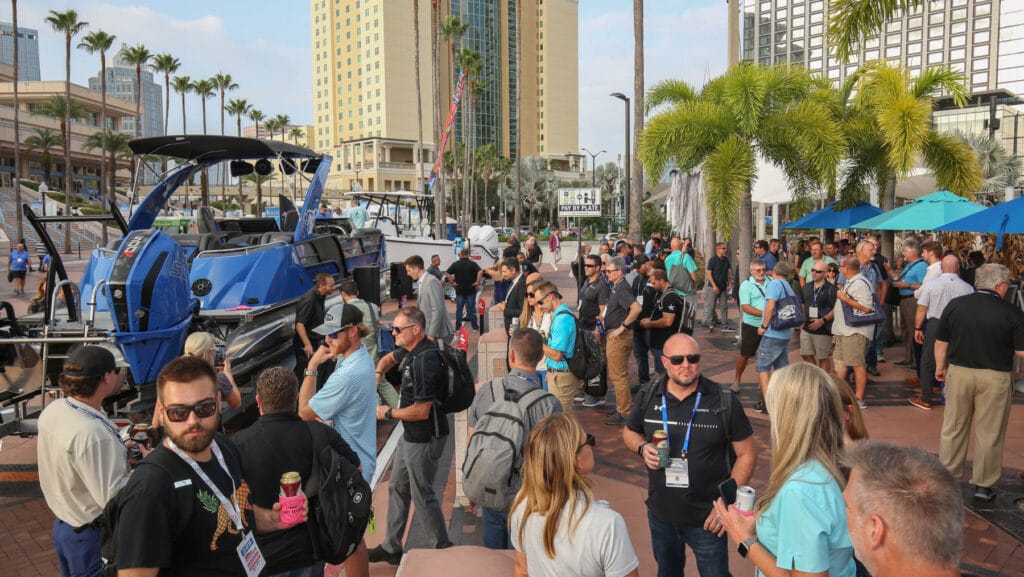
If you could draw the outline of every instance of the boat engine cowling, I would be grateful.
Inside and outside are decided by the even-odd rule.
[[[473,225],[468,229],[467,237],[471,245],[484,247],[490,252],[496,254],[500,252],[500,244],[497,231],[491,225]]]
[[[165,363],[180,355],[197,305],[190,293],[187,261],[182,247],[173,239],[158,229],[132,231],[122,242],[107,281],[107,296],[114,326],[115,342],[120,346],[137,384],[153,383]]]

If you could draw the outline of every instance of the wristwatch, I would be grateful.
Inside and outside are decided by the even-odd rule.
[[[747,539],[742,541],[738,546],[738,552],[743,558],[747,558],[751,546],[760,543],[756,535],[752,535]]]
[[[392,408],[388,408],[385,413],[385,418],[388,420],[393,420]]]
[[[318,376],[318,371],[316,370],[305,369],[304,372],[304,376],[311,376],[315,377]]]

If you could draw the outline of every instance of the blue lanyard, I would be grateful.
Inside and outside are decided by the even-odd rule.
[[[698,411],[702,396],[702,392],[698,392],[696,398],[693,410],[689,421],[687,427],[681,454],[684,458],[687,451],[691,436],[692,426]],[[662,396],[662,413],[663,429],[668,436],[667,402],[664,393]]]
[[[813,306],[817,307],[818,303],[818,297],[820,293],[825,287],[824,283],[821,288],[815,289],[814,289],[812,285],[813,299]]]
[[[69,399],[65,399],[66,404],[71,408],[84,414],[98,421],[106,428],[121,442],[122,440],[116,427],[106,419],[103,417],[85,409],[73,403]]]

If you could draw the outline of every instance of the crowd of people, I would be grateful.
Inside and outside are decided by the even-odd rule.
[[[638,576],[639,560],[624,519],[592,489],[596,436],[582,427],[577,411],[609,405],[605,423],[648,472],[647,521],[658,577],[682,575],[688,546],[701,576],[729,575],[729,541],[764,574],[897,575],[957,575],[962,539],[963,508],[959,485],[973,423],[976,441],[972,481],[976,500],[992,500],[1002,469],[1002,455],[1011,400],[1013,356],[1024,357],[1024,313],[1004,300],[1010,279],[1005,266],[973,262],[967,271],[934,240],[904,239],[899,262],[885,262],[876,236],[825,243],[813,237],[787,253],[777,240],[755,242],[748,278],[742,279],[722,242],[703,263],[689,239],[656,235],[643,245],[620,238],[585,247],[571,267],[578,282],[578,303],[567,302],[556,283],[540,274],[543,256],[536,238],[512,238],[497,267],[482,269],[464,253],[445,271],[415,255],[403,263],[418,295],[385,326],[378,306],[360,299],[355,283],[321,275],[296,309],[295,368],[268,368],[256,378],[257,421],[230,439],[219,431],[222,403],[239,403],[229,361],[219,361],[214,336],[197,332],[159,375],[152,427],[164,433],[158,444],[126,440],[102,411],[102,401],[120,385],[121,368],[104,346],[80,346],[68,357],[59,381],[66,398],[48,405],[39,422],[39,474],[44,496],[56,519],[52,533],[63,575],[97,575],[114,565],[121,575],[321,575],[325,565],[305,524],[284,523],[278,498],[283,473],[314,477],[315,456],[328,445],[371,483],[375,477],[378,421],[400,422],[403,430],[393,454],[381,545],[354,543],[345,565],[345,575],[368,575],[370,563],[399,564],[409,543],[436,549],[452,547],[436,482],[453,423],[439,404],[451,378],[440,347],[467,322],[478,329],[474,306],[484,274],[497,280],[493,300],[507,338],[508,374],[480,384],[468,410],[467,495],[481,508],[484,546],[515,551],[515,575]],[[938,457],[918,449],[870,441],[861,413],[888,326],[905,337],[903,366],[918,372],[922,391],[909,402],[925,410],[939,403],[931,388],[945,380],[945,410]],[[758,376],[757,410],[770,416],[771,469],[751,511],[724,501],[723,483],[747,487],[759,463],[751,422],[741,403],[743,372],[753,356]],[[699,328],[737,335],[739,349],[733,382],[717,383],[702,372],[701,343],[692,335]],[[586,382],[571,367],[584,333],[595,333],[603,361],[600,375]],[[456,286],[454,329],[442,286],[444,280]],[[789,345],[798,330],[801,362],[789,364]],[[549,251],[556,271],[561,240],[556,230]],[[407,532],[412,507],[420,521]],[[728,321],[732,306],[739,308],[735,325]]]

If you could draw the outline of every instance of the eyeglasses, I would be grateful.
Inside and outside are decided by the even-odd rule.
[[[590,264],[586,264],[585,263],[584,268],[596,268],[599,266],[597,265]]]
[[[417,325],[408,325],[402,327],[396,326],[392,326],[392,332],[397,334],[401,334],[402,331],[413,327]]]
[[[164,413],[169,421],[177,423],[186,421],[193,411],[199,419],[203,419],[211,417],[217,412],[218,404],[217,400],[210,400],[191,405],[168,407],[164,409]]]
[[[583,449],[583,447],[588,445],[593,448],[596,444],[596,439],[594,435],[590,433],[585,433],[585,439],[583,443],[579,445],[576,452],[579,453],[579,451]]]
[[[661,356],[672,365],[677,366],[682,364],[684,360],[691,364],[699,364],[702,355],[698,354],[674,355],[670,356],[664,355]]]

